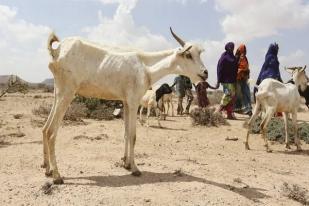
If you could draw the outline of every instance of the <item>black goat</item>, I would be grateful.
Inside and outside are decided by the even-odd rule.
[[[170,86],[166,83],[162,84],[156,91],[156,102],[157,102],[161,99],[164,94],[168,94],[172,93],[172,90]]]

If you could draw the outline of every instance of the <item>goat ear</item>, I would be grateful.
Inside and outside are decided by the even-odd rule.
[[[189,46],[189,47],[178,50],[177,53],[178,55],[182,56],[193,47],[191,46]]]
[[[284,67],[284,68],[288,73],[293,74],[294,70],[290,68]]]

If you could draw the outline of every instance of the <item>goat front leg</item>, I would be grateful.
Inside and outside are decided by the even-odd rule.
[[[285,112],[283,114],[284,119],[285,131],[285,141],[286,147],[287,149],[291,149],[290,144],[289,146],[289,142],[288,138],[289,140],[288,133],[288,114],[289,113]]]
[[[149,127],[149,118],[151,110],[151,106],[152,105],[148,104],[147,109],[146,123],[146,127]]]
[[[140,176],[141,174],[141,173],[135,164],[134,157],[134,150],[136,139],[136,119],[137,107],[131,106],[129,110],[129,140],[130,148],[129,146],[130,152],[129,158],[130,160],[130,166],[132,173],[133,176]]]
[[[158,125],[161,129],[162,127],[160,123],[160,120],[162,116],[162,114],[163,112],[161,112],[159,110],[157,107],[155,110],[156,114],[156,116],[158,123]],[[161,113],[161,116],[160,114],[160,113]]]
[[[297,113],[296,111],[292,113],[292,121],[294,128],[294,141],[296,145],[297,149],[297,151],[301,151],[302,150],[300,140],[298,135],[298,131],[297,118]]]
[[[144,124],[142,114],[144,108],[142,105],[139,112],[140,113],[139,116],[139,121],[142,126],[143,126],[143,122]]]
[[[124,155],[122,159],[123,161],[123,167],[126,169],[130,169],[130,167],[128,155],[128,139],[129,123],[129,115],[128,106],[125,102],[124,104],[124,122],[125,130],[124,134],[125,148]],[[140,111],[142,111],[143,107],[142,106]]]

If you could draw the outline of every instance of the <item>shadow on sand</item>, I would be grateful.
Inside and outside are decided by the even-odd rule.
[[[278,153],[290,155],[298,155],[309,156],[309,150],[303,150],[299,151],[295,150],[286,150],[284,151],[275,151],[273,152]]]
[[[144,171],[140,177],[135,177],[131,175],[109,176],[92,176],[65,178],[65,185],[83,185],[105,187],[119,187],[140,185],[160,183],[163,182],[199,182],[205,184],[210,185],[224,189],[238,194],[248,199],[257,202],[259,199],[271,197],[261,192],[266,190],[258,188],[244,187],[235,187],[227,184],[219,183],[209,180],[185,174],[177,175],[174,173],[160,173],[150,172]],[[88,180],[93,181],[90,183],[82,183],[70,182],[70,180]]]
[[[161,126],[163,127],[155,126],[149,126],[150,128],[159,129],[167,130],[180,131],[187,131],[187,129],[179,128],[172,128]]]

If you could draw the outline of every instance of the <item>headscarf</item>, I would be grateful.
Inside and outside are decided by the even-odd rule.
[[[237,76],[237,80],[247,80],[249,77],[249,65],[248,60],[246,56],[246,46],[243,44],[241,44],[237,50],[236,53],[237,67],[238,67]]]
[[[218,62],[217,69],[217,74],[218,82],[221,83],[234,83],[236,82],[237,70],[236,59],[233,53],[234,47],[234,43],[232,42],[228,42],[225,46],[225,50],[226,50],[221,56]]]
[[[278,56],[277,58],[279,47],[277,43],[273,43],[271,44],[270,44],[269,48],[265,56],[265,61],[263,65],[256,83],[258,86],[264,79],[268,78],[272,78],[282,82],[282,81],[279,69],[279,65]]]

